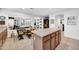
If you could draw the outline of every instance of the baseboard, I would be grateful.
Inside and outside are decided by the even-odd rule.
[[[79,38],[75,37],[72,37],[70,36],[65,35],[63,36],[69,38],[79,40]]]

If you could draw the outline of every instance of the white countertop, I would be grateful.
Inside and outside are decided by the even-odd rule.
[[[61,29],[55,28],[48,28],[46,29],[41,29],[32,31],[32,33],[37,35],[41,37],[43,37],[47,35],[57,31]]]

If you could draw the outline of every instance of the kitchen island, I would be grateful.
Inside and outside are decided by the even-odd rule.
[[[54,50],[59,44],[61,40],[61,30],[57,28],[46,28],[48,29],[44,29],[36,30],[32,31],[33,35],[34,42],[33,47],[34,45],[34,50]]]

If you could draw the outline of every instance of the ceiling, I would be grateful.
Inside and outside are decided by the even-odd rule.
[[[27,14],[35,16],[48,16],[49,14],[53,14],[53,13],[61,11],[66,9],[68,8],[3,8],[6,10],[18,12]]]

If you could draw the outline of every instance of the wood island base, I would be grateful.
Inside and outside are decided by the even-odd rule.
[[[34,45],[34,50],[54,50],[59,44],[61,40],[61,30],[59,29],[45,29],[43,30],[33,31],[34,44],[33,47]]]

